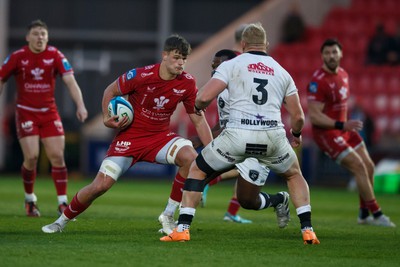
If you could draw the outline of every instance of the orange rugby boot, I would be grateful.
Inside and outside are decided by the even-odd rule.
[[[189,241],[190,239],[190,233],[188,229],[187,229],[182,232],[178,232],[176,228],[175,228],[172,233],[171,233],[168,235],[161,238],[160,237],[160,241],[167,242],[182,242]]]
[[[308,229],[302,232],[304,244],[320,244],[320,242],[316,236],[315,232],[314,232],[311,230]]]

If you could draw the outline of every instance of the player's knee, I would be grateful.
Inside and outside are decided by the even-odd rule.
[[[186,146],[182,149],[184,149],[184,155],[181,159],[184,166],[190,166],[194,160],[195,160],[197,156],[197,152],[195,151],[193,147],[189,146]]]
[[[167,153],[167,162],[170,164],[175,164],[179,166],[190,166],[191,162],[196,158],[197,154],[192,145],[191,141],[188,140],[183,138],[178,138],[171,146],[168,150]]]
[[[31,155],[26,155],[24,156],[24,160],[25,160],[27,164],[36,166],[36,164],[38,160],[38,156],[37,154],[33,154]]]

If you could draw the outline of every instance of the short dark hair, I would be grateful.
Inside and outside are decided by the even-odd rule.
[[[229,60],[237,56],[237,55],[233,50],[227,49],[222,49],[215,53],[215,57],[221,57],[225,56]]]
[[[331,46],[336,45],[338,46],[340,50],[342,50],[342,46],[340,42],[337,39],[333,38],[328,38],[330,39],[326,39],[321,46],[320,50],[321,54],[323,50],[326,46]]]
[[[28,27],[28,31],[29,31],[33,28],[38,27],[42,27],[46,29],[47,31],[48,29],[47,24],[41,20],[39,19],[33,21],[28,25],[27,29]]]
[[[191,47],[187,40],[183,37],[177,34],[174,34],[172,35],[166,39],[163,50],[167,52],[171,52],[172,51],[177,50],[184,56],[186,56],[190,54],[191,52]]]
[[[235,36],[235,42],[238,43],[242,40],[242,34],[244,30],[248,25],[249,24],[242,24],[237,28],[236,28],[234,36]]]

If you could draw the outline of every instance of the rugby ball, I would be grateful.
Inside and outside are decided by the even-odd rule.
[[[134,113],[133,108],[129,101],[127,101],[124,97],[120,96],[116,96],[110,100],[108,107],[108,112],[110,117],[113,116],[118,115],[118,117],[117,121],[121,120],[125,117],[128,117],[129,124],[131,124],[133,120],[134,116]]]

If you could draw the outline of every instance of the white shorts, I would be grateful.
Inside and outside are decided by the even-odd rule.
[[[248,158],[243,161],[243,162],[236,164],[236,168],[240,174],[242,178],[248,182],[257,186],[263,186],[265,183],[268,177],[270,171],[267,167],[260,164],[257,159],[253,158]]]
[[[207,164],[216,171],[221,171],[229,169],[242,162],[247,158],[254,158],[261,166],[261,167],[253,160],[251,160],[243,166],[237,165],[238,169],[247,181],[254,183],[253,179],[258,180],[256,184],[264,184],[266,179],[260,178],[255,179],[257,170],[260,174],[260,168],[265,168],[269,171],[269,169],[279,174],[287,171],[297,159],[297,157],[286,136],[285,130],[281,128],[267,131],[260,131],[231,128],[226,128],[223,132],[201,151],[202,156]]]

